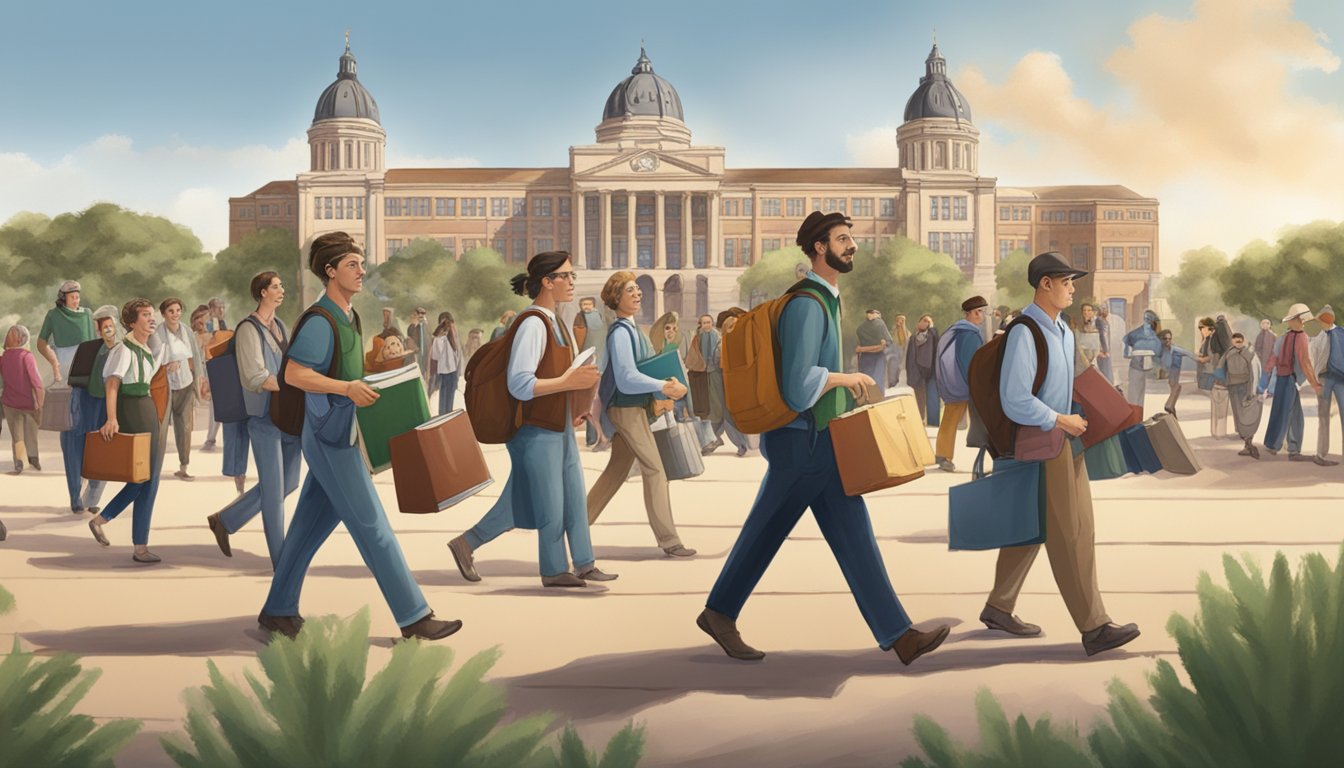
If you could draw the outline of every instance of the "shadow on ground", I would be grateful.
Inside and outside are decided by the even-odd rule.
[[[225,557],[214,544],[190,545],[150,545],[150,550],[162,558],[162,563],[143,564],[132,561],[133,548],[129,540],[129,526],[122,532],[108,524],[108,534],[113,546],[104,547],[95,542],[84,525],[86,540],[71,535],[27,534],[12,536],[5,543],[5,548],[28,553],[59,555],[54,557],[33,557],[28,560],[35,568],[76,571],[115,571],[136,570],[161,571],[187,567],[231,571],[250,576],[272,574],[269,557],[235,549],[233,558]]]

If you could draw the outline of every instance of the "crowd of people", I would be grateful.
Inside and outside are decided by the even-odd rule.
[[[485,341],[482,328],[461,339],[452,313],[415,308],[404,332],[389,307],[368,347],[352,299],[363,289],[364,256],[352,237],[339,231],[319,236],[310,247],[307,264],[324,289],[291,330],[278,316],[287,289],[277,272],[261,272],[248,285],[255,308],[229,330],[223,301],[212,299],[183,318],[184,300],[136,298],[89,312],[73,279],[60,285],[35,341],[58,386],[44,388],[24,325],[8,328],[0,373],[16,473],[41,469],[35,429],[58,407],[66,418],[60,440],[71,512],[85,514],[97,544],[111,546],[109,523],[132,507],[132,559],[142,564],[162,561],[149,547],[154,507],[170,433],[177,456],[176,480],[189,483],[195,406],[238,391],[242,414],[216,424],[212,408],[203,451],[222,443],[224,475],[235,478],[238,494],[204,521],[224,556],[232,556],[231,536],[260,514],[274,577],[257,621],[264,629],[294,638],[304,625],[298,601],[310,562],[338,523],[349,531],[404,636],[439,639],[460,630],[461,621],[437,619],[411,572],[361,455],[355,410],[380,398],[365,374],[415,365],[440,414],[452,413],[470,365],[485,343],[507,345],[507,391],[519,417],[505,444],[512,467],[499,499],[474,526],[446,543],[463,578],[479,582],[476,559],[486,544],[516,527],[538,532],[538,572],[544,587],[575,588],[619,578],[596,563],[590,530],[634,468],[639,473],[652,540],[671,560],[694,557],[677,529],[666,468],[653,434],[658,419],[686,425],[706,456],[731,441],[742,457],[754,447],[727,405],[722,339],[749,313],[740,307],[700,316],[688,335],[673,312],[641,328],[643,296],[633,272],[616,271],[596,297],[581,297],[572,323],[562,322],[561,309],[575,301],[576,267],[563,250],[536,254],[511,286],[532,303],[520,312],[506,312]],[[949,627],[915,630],[889,580],[862,497],[845,495],[828,423],[905,379],[925,423],[938,427],[936,465],[950,473],[958,427],[984,430],[970,404],[971,364],[978,349],[996,335],[1007,333],[1001,391],[1004,413],[1015,423],[1081,435],[1087,422],[1071,410],[1073,376],[1092,366],[1113,383],[1111,317],[1086,303],[1070,318],[1077,271],[1051,252],[1033,259],[1028,276],[1035,300],[1018,312],[972,295],[961,304],[962,317],[941,333],[926,313],[909,329],[901,313],[888,328],[879,309],[866,310],[849,367],[843,364],[838,280],[852,269],[856,248],[845,216],[815,212],[802,223],[797,238],[809,261],[788,293],[817,299],[787,302],[773,328],[780,357],[778,387],[791,419],[759,437],[768,468],[755,502],[696,623],[734,659],[760,659],[765,654],[742,641],[736,622],[743,605],[803,512],[810,507],[879,646],[908,664],[941,644]],[[1344,335],[1328,306],[1315,314],[1299,303],[1289,310],[1281,338],[1266,320],[1253,344],[1235,332],[1220,344],[1225,318],[1200,320],[1197,352],[1175,346],[1153,312],[1122,338],[1129,374],[1117,387],[1139,404],[1155,371],[1165,371],[1171,388],[1165,409],[1175,417],[1185,360],[1196,366],[1198,387],[1210,395],[1214,436],[1225,436],[1228,411],[1252,459],[1260,402],[1274,400],[1263,446],[1273,454],[1287,441],[1290,459],[1326,465],[1332,395],[1344,421]],[[1124,645],[1138,635],[1137,626],[1112,624],[1102,604],[1094,563],[1090,491],[1083,459],[1066,451],[1045,463],[1047,553],[1088,655]],[[82,480],[85,435],[110,441],[120,433],[150,435],[149,479],[126,484],[101,508],[104,482]],[[1040,546],[1003,548],[981,622],[1014,635],[1038,635],[1041,629],[1012,615],[1017,595]],[[1303,460],[1300,388],[1310,385],[1321,398],[1317,456]],[[593,487],[586,489],[578,455],[581,445],[610,456]],[[684,376],[655,378],[640,367],[660,356],[672,356]],[[1033,348],[1020,316],[1044,330],[1046,354]],[[285,525],[284,498],[300,489],[292,519]],[[1314,319],[1327,327],[1309,342],[1302,327]],[[258,482],[245,487],[249,452]],[[1048,359],[1047,373],[1033,385],[1039,360]],[[234,368],[206,363],[232,355]]]

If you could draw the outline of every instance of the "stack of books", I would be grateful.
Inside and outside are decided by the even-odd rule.
[[[357,417],[361,442],[365,459],[370,471],[376,474],[391,467],[391,451],[389,445],[392,438],[415,429],[430,420],[430,413],[426,394],[418,365],[412,364],[390,371],[367,376],[362,380],[381,395],[373,404],[358,408]]]

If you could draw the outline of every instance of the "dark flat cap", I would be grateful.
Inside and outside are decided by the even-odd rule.
[[[819,211],[813,211],[804,221],[798,231],[796,242],[808,257],[812,255],[811,245],[820,240],[826,239],[825,235],[831,226],[840,225],[852,226],[852,222],[845,214],[837,212],[824,214]]]
[[[962,303],[961,308],[963,312],[969,312],[979,308],[985,307],[989,306],[987,300],[980,296],[973,296]]]
[[[1057,277],[1067,276],[1075,279],[1086,276],[1088,272],[1071,267],[1058,252],[1051,251],[1040,254],[1033,258],[1028,267],[1028,282],[1034,288],[1038,287],[1041,278],[1046,276]]]

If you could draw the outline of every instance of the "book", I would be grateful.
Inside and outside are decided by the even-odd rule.
[[[443,415],[391,439],[390,444],[391,460],[399,510],[404,513],[431,513],[444,510],[475,494],[493,482],[466,412],[460,409]]]
[[[363,378],[364,383],[379,392],[380,397],[371,405],[358,408],[357,413],[360,440],[367,466],[374,475],[391,467],[391,456],[389,442],[392,438],[421,426],[430,420],[428,401],[418,366],[411,364],[392,371],[372,374]]]
[[[576,355],[569,367],[573,369],[592,362],[596,355],[596,348],[590,347],[582,350]]]
[[[637,363],[637,369],[643,374],[659,380],[676,379],[684,386],[688,386],[688,380],[675,347],[669,347],[660,353]]]

